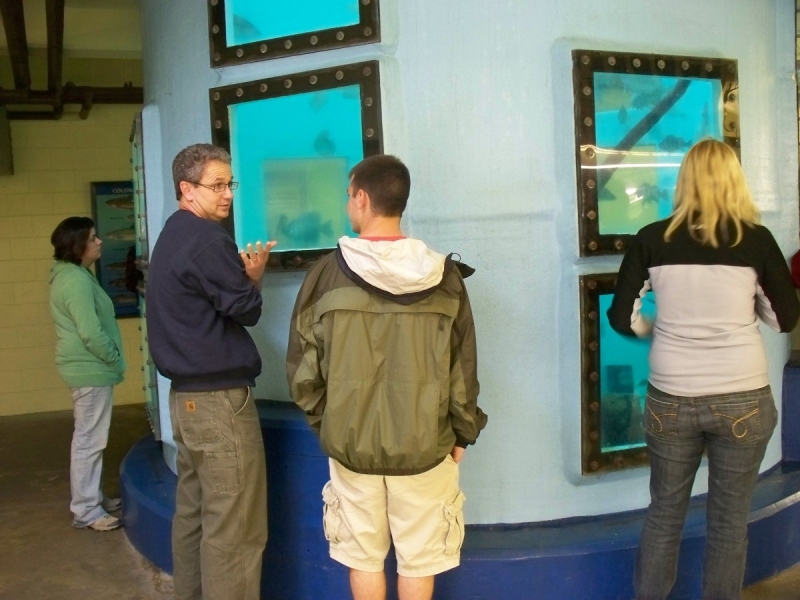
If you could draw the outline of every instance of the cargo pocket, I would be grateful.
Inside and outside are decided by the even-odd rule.
[[[717,429],[717,433],[728,440],[743,443],[754,441],[760,439],[760,413],[758,400],[751,401],[725,402],[710,405]]]
[[[463,505],[465,501],[464,493],[459,490],[457,494],[452,500],[444,505],[444,514],[447,525],[447,531],[445,541],[445,556],[449,556],[458,555],[464,540],[465,529],[463,513]]]
[[[672,402],[656,399],[648,393],[646,397],[644,420],[644,426],[647,432],[653,434],[662,436],[677,435],[677,419],[679,406],[677,402]]]
[[[340,513],[340,502],[338,494],[333,486],[330,480],[325,485],[322,492],[323,504],[323,527],[325,538],[332,544],[338,544],[341,540],[339,536],[339,531],[342,523],[342,519]]]
[[[237,452],[208,452],[206,455],[215,493],[224,494],[237,494],[241,489],[239,473],[239,458]]]

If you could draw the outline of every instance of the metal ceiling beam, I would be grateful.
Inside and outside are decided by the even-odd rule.
[[[12,69],[15,87],[19,89],[29,89],[31,84],[30,70],[28,58],[28,50],[23,5],[22,0],[0,0],[0,17],[2,17]]]
[[[61,88],[63,57],[64,27],[65,0],[46,0],[47,55],[48,79],[48,91],[58,93]]]

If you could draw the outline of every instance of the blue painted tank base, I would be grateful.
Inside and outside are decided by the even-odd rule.
[[[461,567],[437,577],[435,599],[461,599],[627,600],[633,596],[632,579],[635,555],[644,514],[643,510],[596,517],[514,525],[468,526]],[[300,411],[288,403],[259,401],[259,408],[268,462],[269,539],[264,557],[261,598],[346,600],[350,598],[347,569],[330,559],[321,526],[321,489],[328,477],[327,462]],[[171,572],[170,533],[176,478],[164,464],[160,444],[148,436],[136,444],[122,463],[121,477],[126,535],[137,550],[164,571]],[[760,477],[750,516],[748,558],[745,584],[753,584],[800,562],[800,491],[800,463],[784,462]],[[700,598],[702,558],[705,535],[705,497],[692,499],[681,549],[678,580],[670,600]],[[394,572],[394,560],[388,559],[387,571]]]

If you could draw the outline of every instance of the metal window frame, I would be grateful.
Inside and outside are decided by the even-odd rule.
[[[359,22],[353,25],[306,32],[233,46],[227,46],[227,30],[225,4],[226,0],[209,0],[208,9],[209,20],[210,63],[212,67],[219,67],[247,63],[358,45],[380,42],[380,13],[379,0],[359,0]]]
[[[737,60],[727,59],[600,51],[576,49],[572,51],[576,152],[577,186],[580,257],[623,253],[634,236],[629,234],[600,234],[598,196],[600,189],[599,177],[595,175],[597,166],[594,79],[594,74],[598,72],[696,78],[720,80],[722,86],[723,106],[723,140],[740,156],[739,99]]]
[[[367,61],[317,70],[291,74],[244,83],[213,88],[209,90],[212,142],[230,152],[230,122],[228,116],[228,107],[235,104],[338,88],[358,84],[361,88],[362,142],[364,158],[383,153],[383,138],[381,114],[381,97],[379,61]],[[332,251],[332,248],[282,252],[278,249],[271,251],[266,271],[282,271],[308,268],[310,262]],[[221,223],[233,238],[235,203],[229,216]]]

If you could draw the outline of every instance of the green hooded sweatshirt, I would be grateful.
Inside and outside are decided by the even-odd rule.
[[[60,376],[70,388],[116,385],[122,381],[126,366],[122,351],[121,335],[116,321],[112,301],[89,270],[69,262],[55,261],[51,269],[50,308],[57,332],[56,363]]]

